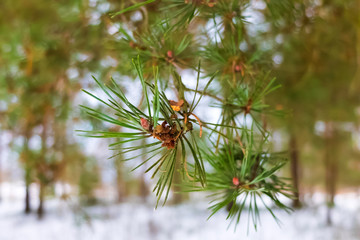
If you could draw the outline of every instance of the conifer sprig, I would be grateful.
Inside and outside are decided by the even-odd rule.
[[[87,107],[83,107],[91,116],[122,127],[122,132],[104,131],[93,131],[83,132],[85,136],[102,137],[112,137],[120,139],[110,146],[119,153],[132,154],[127,160],[131,160],[140,156],[146,156],[145,160],[134,169],[151,162],[146,172],[151,171],[158,180],[154,190],[159,200],[162,195],[167,200],[175,171],[176,161],[180,161],[181,169],[185,179],[191,180],[191,191],[207,191],[214,192],[211,207],[212,215],[221,209],[226,207],[229,212],[228,218],[238,223],[245,207],[249,208],[250,216],[256,229],[259,219],[259,201],[263,202],[262,198],[267,195],[276,206],[288,210],[279,200],[278,195],[292,197],[291,189],[286,180],[275,175],[284,165],[285,161],[266,147],[269,143],[269,134],[266,120],[267,114],[281,115],[279,111],[273,110],[265,101],[268,94],[280,87],[268,73],[272,64],[264,60],[268,51],[257,44],[257,38],[262,36],[257,28],[251,34],[247,31],[250,24],[244,14],[245,10],[252,7],[249,1],[227,0],[163,0],[149,6],[150,1],[134,1],[132,5],[126,4],[117,14],[125,14],[119,30],[123,37],[119,45],[122,61],[139,56],[133,63],[133,67],[142,85],[145,108],[138,108],[131,104],[114,81],[112,87],[105,87],[98,83],[109,99],[104,101],[90,93],[84,91],[115,111],[115,116],[110,116],[104,113]],[[202,98],[206,95],[217,101],[212,105],[222,110],[217,124],[202,121],[194,112]],[[195,89],[187,88],[182,81],[180,74],[183,69],[197,70],[197,80]],[[288,4],[286,1],[267,1],[268,9],[259,11],[265,15],[269,13],[280,19],[278,12],[274,11],[278,5],[282,8]],[[209,142],[216,136],[216,141],[212,147],[198,141],[204,130],[208,130]],[[168,99],[164,92],[159,89],[173,87],[178,97],[177,101]],[[139,10],[143,18],[132,25],[130,12]],[[200,72],[204,78],[210,79],[203,90],[199,90]],[[213,80],[220,86],[215,94],[207,89]],[[125,62],[121,74],[134,76]],[[185,99],[185,92],[193,92],[193,98],[190,104]],[[193,162],[187,162],[187,155],[193,156]],[[194,131],[194,125],[199,125],[199,134]],[[270,207],[264,203],[265,207],[276,218]],[[204,161],[208,162],[209,168],[205,168]],[[155,4],[159,7],[153,12]],[[200,58],[202,63],[196,64]],[[253,127],[248,127],[250,121]],[[200,29],[210,30],[205,32]]]
[[[79,131],[82,136],[101,138],[116,138],[121,139],[110,145],[111,149],[116,150],[122,154],[134,152],[140,149],[147,149],[140,154],[124,159],[125,162],[147,154],[147,158],[139,165],[134,170],[158,156],[160,156],[145,172],[153,171],[152,179],[158,175],[158,181],[154,189],[159,202],[160,198],[164,195],[164,203],[166,202],[170,190],[175,169],[176,157],[180,153],[182,161],[183,172],[186,172],[190,179],[200,182],[203,187],[206,183],[205,178],[205,171],[200,150],[195,140],[198,136],[194,134],[186,136],[188,132],[194,132],[193,124],[198,124],[200,128],[200,138],[202,131],[202,124],[200,120],[193,112],[202,96],[194,97],[190,108],[183,98],[178,101],[168,100],[164,92],[160,91],[158,87],[158,69],[154,68],[154,84],[147,83],[143,76],[143,69],[139,58],[132,61],[141,82],[146,103],[146,112],[133,105],[127,98],[115,81],[112,78],[112,86],[104,86],[97,79],[93,78],[108,98],[106,102],[88,91],[84,90],[85,93],[94,98],[114,111],[114,117],[97,110],[85,106],[81,106],[90,116],[109,123],[117,125],[125,129],[131,130],[128,132],[98,131]],[[189,150],[194,160],[193,169],[188,169],[185,156]],[[155,139],[158,141],[142,145],[138,145],[140,141],[145,139]],[[134,146],[126,147],[122,144],[131,142],[134,142]],[[149,89],[153,96],[152,101],[148,91]],[[191,177],[188,171],[192,172]]]
[[[262,148],[266,141],[256,147],[253,134],[251,132],[247,137],[247,141],[248,145],[243,148],[234,141],[223,140],[225,142],[217,153],[212,151],[203,151],[203,158],[211,165],[211,169],[208,169],[206,176],[207,184],[205,188],[188,185],[187,191],[203,191],[214,193],[208,196],[212,199],[210,205],[211,214],[209,218],[222,209],[227,209],[228,213],[227,218],[234,222],[236,227],[240,220],[244,209],[248,210],[249,219],[251,219],[256,229],[259,222],[259,207],[258,201],[260,200],[277,222],[278,220],[269,206],[264,202],[263,197],[268,196],[276,206],[287,211],[291,210],[279,200],[279,196],[282,195],[292,198],[292,189],[290,185],[286,183],[285,179],[277,177],[275,173],[284,166],[286,160],[278,154],[272,154]]]

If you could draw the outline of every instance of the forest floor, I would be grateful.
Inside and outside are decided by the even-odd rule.
[[[281,240],[294,240],[298,239],[305,240],[360,240],[360,194],[349,193],[336,196],[336,206],[332,212],[333,226],[326,225],[326,206],[322,205],[323,196],[317,193],[307,200],[308,206],[289,214],[275,209],[274,212],[282,222],[280,227],[265,209],[260,210],[261,223],[256,232],[251,224],[248,229],[246,212],[236,231],[232,225],[228,228],[230,222],[225,220],[226,212],[221,212],[208,220],[209,212],[206,208],[208,203],[204,201],[196,202],[192,201],[177,206],[167,205],[154,210],[153,203],[128,202],[121,204],[103,204],[80,209],[72,207],[70,201],[48,200],[46,204],[46,215],[42,220],[38,220],[35,213],[25,216],[22,211],[23,203],[21,199],[12,198],[0,200],[0,240],[184,240],[247,240],[268,240],[272,239]]]

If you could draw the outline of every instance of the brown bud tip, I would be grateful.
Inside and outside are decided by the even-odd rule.
[[[178,100],[180,101],[178,102],[171,100],[169,100],[169,102],[171,106],[174,111],[180,111],[180,110],[184,103],[184,100],[180,99],[182,100]]]
[[[214,7],[216,3],[216,0],[210,0],[208,3],[209,8],[210,7]]]
[[[129,45],[131,48],[135,48],[136,46],[136,45],[132,40],[131,42],[130,40]]]
[[[147,120],[143,118],[141,118],[140,121],[141,125],[145,130],[149,131],[150,129],[150,122]]]
[[[235,176],[232,180],[233,184],[236,186],[238,186],[240,183],[238,178],[236,177]]]
[[[251,111],[251,105],[247,105],[244,110],[245,110],[245,114],[249,114]]]
[[[174,111],[179,111],[182,109],[178,106],[172,106],[174,105],[171,106]]]
[[[173,51],[169,50],[167,52],[167,57],[171,59],[174,57]]]
[[[157,125],[154,130],[156,134],[159,134],[163,132],[164,127],[161,125]]]

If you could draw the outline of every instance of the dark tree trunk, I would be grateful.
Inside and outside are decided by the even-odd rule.
[[[29,214],[31,212],[30,199],[30,192],[29,185],[30,184],[26,183],[25,190],[25,214]]]
[[[332,124],[330,123],[326,123],[325,130],[325,162],[324,160],[325,166],[325,174],[327,201],[328,208],[327,213],[327,224],[330,225],[332,224],[332,219],[331,215],[332,209],[335,204],[334,200],[336,193],[337,170],[336,151],[336,137],[335,135],[336,133]]]
[[[39,203],[37,211],[38,219],[42,219],[44,215],[44,186],[45,185],[41,184],[39,186],[40,190],[39,188]]]
[[[126,190],[122,172],[120,163],[118,163],[116,167],[116,172],[117,174],[116,179],[117,197],[117,202],[123,202],[126,194]]]
[[[46,166],[46,155],[48,150],[47,143],[49,118],[50,110],[48,106],[47,107],[43,117],[43,121],[42,125],[43,129],[41,135],[41,153],[40,160],[39,158],[40,163],[38,167],[37,172],[39,180],[39,203],[37,211],[38,218],[42,220],[44,213],[44,191],[45,185],[48,180],[45,176],[46,176],[47,167]]]
[[[139,186],[140,196],[143,202],[146,202],[147,198],[149,194],[149,190],[145,180],[144,173],[142,173],[139,180]]]
[[[30,135],[29,131],[27,131],[25,135],[23,150],[25,159],[23,159],[25,167],[25,174],[24,178],[25,182],[25,208],[24,210],[25,214],[29,214],[31,211],[31,203],[30,205],[31,197],[30,192],[31,174],[31,170],[29,160],[29,146],[28,146]]]
[[[291,135],[290,138],[289,148],[290,150],[290,155],[291,173],[293,182],[294,194],[295,199],[294,199],[292,204],[294,208],[299,208],[301,207],[300,196],[300,190],[299,185],[300,175],[299,156],[298,146],[297,143],[296,139],[294,135]]]

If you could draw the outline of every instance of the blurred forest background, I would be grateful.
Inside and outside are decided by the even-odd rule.
[[[106,128],[101,122],[90,118],[80,110],[79,103],[99,107],[82,93],[81,88],[98,92],[91,75],[106,82],[112,75],[129,95],[140,102],[141,90],[130,69],[133,45],[125,40],[120,28],[123,21],[132,22],[134,28],[146,17],[142,9],[112,18],[108,15],[136,2],[116,0],[0,0],[0,205],[8,199],[22,198],[23,212],[28,213],[36,211],[39,218],[44,216],[47,200],[56,199],[68,200],[77,198],[80,204],[91,205],[106,202],[123,202],[133,198],[144,201],[152,197],[150,177],[139,172],[130,174],[131,166],[121,161],[121,156],[110,159],[111,153],[107,150],[108,141],[82,138],[76,135],[75,129]],[[246,27],[250,45],[243,52],[256,46],[262,61],[269,63],[265,65],[283,86],[267,99],[273,105],[288,112],[286,116],[267,119],[267,127],[272,129],[275,150],[287,152],[289,162],[283,175],[291,177],[300,197],[291,204],[295,207],[307,206],[313,194],[322,193],[326,198],[322,203],[330,207],[334,206],[336,195],[350,192],[360,194],[360,0],[337,0],[271,1],[251,0]],[[189,194],[177,194],[172,197],[172,203],[177,204],[192,198]],[[279,4],[280,11],[270,16],[265,3]],[[158,1],[145,7],[155,15]],[[198,22],[202,27],[206,30],[206,23]],[[279,17],[279,21],[274,21],[274,15]],[[292,11],[280,10],[289,7]]]

